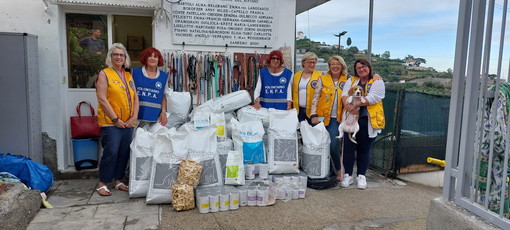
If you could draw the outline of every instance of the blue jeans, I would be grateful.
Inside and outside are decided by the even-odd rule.
[[[330,136],[331,143],[330,144],[330,155],[334,165],[334,169],[335,173],[339,170],[341,169],[341,165],[340,158],[341,154],[340,149],[340,140],[336,138],[339,134],[338,127],[339,127],[339,123],[336,118],[332,118],[331,117],[330,122],[326,128]]]
[[[120,180],[124,178],[125,173],[130,155],[130,146],[134,128],[118,128],[114,126],[108,127],[101,127],[102,136],[101,141],[103,152],[99,166],[99,178],[101,182],[108,183],[112,182],[112,180]]]
[[[357,175],[365,175],[369,165],[369,159],[371,148],[376,138],[369,138],[368,133],[368,127],[369,123],[368,121],[368,117],[360,117],[358,121],[360,128],[359,132],[356,135],[356,139],[355,139],[358,144],[353,143],[349,138],[348,133],[344,133],[343,139],[344,149],[343,161],[345,170],[345,174],[346,173],[352,176],[353,172],[354,161],[356,160],[357,170]],[[356,151],[356,157],[354,156]]]

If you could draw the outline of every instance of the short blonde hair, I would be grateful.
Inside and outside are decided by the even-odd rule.
[[[308,52],[304,54],[302,58],[302,65],[304,68],[304,62],[306,62],[306,61],[315,59],[316,61],[318,58],[318,57],[315,53],[311,52]]]
[[[328,74],[331,75],[331,68],[330,66],[331,62],[336,60],[337,61],[342,65],[341,75],[347,75],[347,66],[343,58],[337,55],[333,55],[335,56],[330,57],[328,61]]]
[[[125,55],[125,59],[124,66],[125,68],[129,68],[131,63],[130,62],[130,58],[126,49],[121,43],[114,43],[109,50],[106,58],[105,63],[108,67],[112,68],[113,66],[111,57],[114,49],[122,49]]]

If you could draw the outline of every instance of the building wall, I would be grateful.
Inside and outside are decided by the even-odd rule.
[[[148,9],[126,8],[122,7],[57,5],[49,3],[47,10],[43,0],[18,0],[14,1],[3,1],[0,10],[0,32],[13,32],[34,34],[38,36],[39,56],[39,72],[41,88],[41,103],[42,131],[47,133],[50,138],[56,141],[56,151],[59,171],[65,169],[71,164],[71,155],[69,131],[69,116],[73,115],[77,100],[89,100],[97,107],[94,90],[78,90],[74,98],[69,98],[67,78],[67,56],[65,22],[65,12],[84,13],[111,12],[121,12],[128,15],[147,16]],[[272,50],[285,46],[291,47],[291,57],[294,57],[296,0],[279,0],[277,10],[276,38],[273,42],[273,47],[265,49],[261,48],[226,47],[197,46],[185,45],[184,50],[229,52],[262,53],[268,53]],[[153,27],[153,45],[160,50],[167,49],[183,49],[183,45],[173,45],[171,40],[172,28],[171,23],[166,24],[165,20],[158,20]],[[125,0],[118,0],[119,3],[130,2]],[[165,2],[165,8],[170,9],[168,3]]]
[[[42,131],[47,133],[51,138],[57,140],[57,149],[63,150],[64,146],[64,123],[69,121],[64,115],[63,108],[64,101],[62,95],[63,88],[68,86],[63,80],[64,76],[63,74],[64,63],[62,58],[64,43],[62,39],[60,30],[64,28],[58,28],[59,16],[60,12],[59,7],[50,4],[48,10],[49,14],[45,10],[45,5],[43,1],[37,0],[19,0],[15,1],[2,1],[2,7],[0,7],[0,31],[7,32],[28,33],[38,36],[40,88]],[[59,166],[63,164],[65,159],[62,150],[58,161]]]

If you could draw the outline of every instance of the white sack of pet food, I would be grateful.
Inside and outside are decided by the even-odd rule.
[[[210,112],[219,113],[223,112],[225,113],[233,111],[250,104],[252,102],[250,94],[245,90],[239,90],[220,97],[215,98],[207,101],[196,108],[193,112],[198,109],[209,108]]]
[[[169,131],[169,128],[166,127],[161,125],[161,123],[157,122],[151,124],[150,125],[147,130],[151,133],[154,134],[160,133],[164,133]]]
[[[301,166],[303,170],[309,177],[314,179],[319,178],[325,178],[329,174],[330,166],[330,142],[331,142],[329,134],[325,127],[323,122],[318,124],[313,127],[309,125],[307,121],[302,121],[300,127],[303,143]]]
[[[226,163],[225,176],[225,184],[234,185],[245,185],[245,173],[243,161],[243,156],[242,152],[238,151],[229,151]]]
[[[211,125],[210,120],[210,116],[211,112],[207,109],[197,109],[199,110],[194,110],[191,116],[191,120],[193,124],[193,128],[196,129],[201,129],[207,127]]]
[[[240,122],[235,119],[231,119],[232,131],[232,139],[234,143],[234,150],[239,151],[243,153],[243,158],[244,164],[253,164],[266,162],[266,157],[264,144],[262,138],[265,132],[261,120],[256,120],[245,122]]]
[[[218,141],[217,144],[217,149],[220,162],[220,167],[222,172],[225,172],[225,167],[227,159],[228,153],[228,152],[233,150],[233,144],[232,139],[228,138],[224,138],[224,139]]]
[[[223,185],[223,175],[221,171],[221,167],[219,158],[217,150],[217,138],[215,134],[216,130],[215,126],[210,126],[205,128],[197,130],[188,127],[188,135],[187,139],[188,153],[188,159],[198,162],[202,165],[202,174],[200,180],[199,186]]]
[[[226,125],[225,119],[225,115],[222,111],[221,113],[211,113],[210,116],[210,124],[212,125],[216,125],[216,135],[221,138],[225,138],[227,136],[225,127]]]
[[[172,198],[171,189],[172,185],[176,183],[181,160],[186,159],[188,152],[186,140],[187,134],[186,132],[177,132],[174,127],[165,133],[158,133],[156,136],[156,141],[154,149],[154,154],[151,171],[149,187],[146,199],[146,204],[160,204],[171,203],[171,196]]]
[[[188,116],[192,106],[192,100],[190,92],[175,92],[169,87],[165,92],[167,100],[167,114],[168,122],[165,126],[169,128],[174,127],[178,127],[183,124],[187,122]]]
[[[265,128],[269,127],[269,110],[266,108],[255,109],[253,106],[245,106],[237,111],[238,119],[240,122],[251,121],[251,120],[258,119],[262,121],[263,125]]]
[[[129,197],[131,198],[142,197],[146,197],[149,185],[153,154],[155,145],[156,138],[154,135],[142,128],[137,128],[135,134],[134,138],[130,145],[131,152],[130,155],[130,171],[129,175],[130,179]]]
[[[226,137],[231,138],[232,136],[232,127],[230,122],[232,118],[237,119],[236,113],[233,111],[231,112],[225,113],[225,120],[226,124],[225,125],[225,129]]]
[[[299,124],[296,109],[288,110],[278,110],[271,108],[269,111],[270,124],[268,130],[268,154],[269,174],[298,173],[299,171],[298,147],[297,130]]]

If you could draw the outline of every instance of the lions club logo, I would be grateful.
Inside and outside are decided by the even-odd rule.
[[[287,83],[287,79],[285,77],[281,77],[279,80],[280,84],[286,84]]]
[[[155,86],[157,89],[161,89],[162,87],[162,83],[161,82],[157,82],[156,81]]]
[[[318,83],[318,81],[317,80],[313,80],[310,84],[312,88],[316,89],[315,88],[317,87]]]

